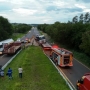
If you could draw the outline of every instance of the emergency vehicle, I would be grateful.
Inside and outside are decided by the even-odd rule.
[[[51,58],[52,61],[57,65],[63,67],[69,66],[69,67],[73,66],[73,53],[63,48],[60,48],[56,45],[54,45],[52,46],[47,43],[43,44],[42,45],[43,49],[46,55]]]
[[[90,90],[90,73],[86,73],[79,81],[78,79],[76,86],[77,86],[77,90]]]
[[[39,44],[39,45],[43,45],[41,44],[46,43],[46,40],[44,35],[37,35],[35,39]]]

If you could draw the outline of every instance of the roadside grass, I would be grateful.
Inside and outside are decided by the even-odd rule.
[[[13,71],[13,79],[11,80],[8,79],[8,76],[4,76],[6,77],[3,79],[1,77],[0,82],[1,82],[0,85],[0,90],[70,90],[66,83],[63,79],[59,74],[58,72],[47,57],[44,54],[41,48],[39,48],[41,47],[31,46],[27,48],[22,50],[13,60],[12,63],[9,64],[5,69],[5,74],[10,66],[11,67]],[[18,76],[18,68],[20,65],[23,69],[23,77],[21,80]]]
[[[84,52],[79,52],[72,50],[73,53],[75,58],[76,59],[84,64],[89,68],[90,68],[90,57],[83,53]]]
[[[14,33],[11,38],[13,38],[14,41],[15,39],[15,41],[19,38],[23,37],[25,34],[21,33]]]

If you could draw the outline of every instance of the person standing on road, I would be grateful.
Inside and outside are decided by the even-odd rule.
[[[7,71],[9,79],[12,79],[12,70],[9,66],[8,73]]]
[[[23,70],[20,66],[18,69],[19,74],[19,78],[22,78],[22,74]]]

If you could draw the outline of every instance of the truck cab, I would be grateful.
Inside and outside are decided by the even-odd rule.
[[[90,90],[90,73],[85,74],[80,80],[77,81],[76,87],[77,85],[77,90]]]
[[[46,40],[44,35],[42,35],[38,36],[40,35],[36,36],[36,39],[40,45],[47,42],[46,41]]]

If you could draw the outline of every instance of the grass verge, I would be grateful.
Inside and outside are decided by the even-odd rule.
[[[31,46],[27,48],[22,50],[12,62],[8,66],[5,70],[6,73],[8,69],[8,67],[11,67],[13,71],[13,79],[11,80],[10,81],[6,75],[4,79],[2,79],[4,80],[0,79],[1,84],[0,82],[0,90],[70,90],[68,86],[67,86],[65,81],[63,79],[59,74],[58,72],[47,57],[44,55],[40,47],[32,46]],[[23,70],[24,70],[23,73],[23,77],[21,80],[18,76],[18,67],[21,66],[22,66]]]
[[[23,37],[25,34],[21,33],[14,33],[12,36],[13,40],[15,40],[15,41],[19,38]]]

